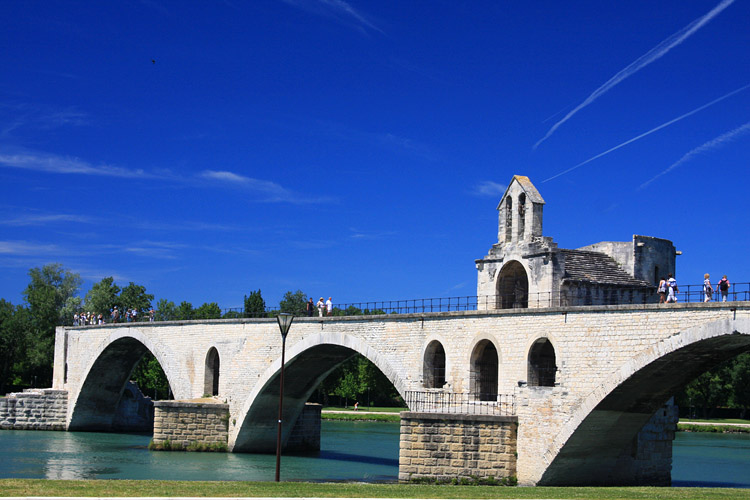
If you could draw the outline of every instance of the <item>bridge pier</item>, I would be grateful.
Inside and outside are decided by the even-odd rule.
[[[445,481],[467,479],[506,479],[514,481],[516,477],[517,437],[517,418],[513,416],[483,415],[407,411],[401,413],[401,426],[399,460],[399,481],[404,482],[418,480]]]

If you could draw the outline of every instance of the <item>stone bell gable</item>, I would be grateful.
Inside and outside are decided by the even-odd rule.
[[[661,277],[671,273],[675,275],[675,248],[671,241],[653,237],[634,235],[631,242],[602,242],[577,249],[560,249],[551,237],[543,236],[543,212],[545,201],[527,176],[514,175],[498,206],[498,239],[484,258],[475,261],[478,272],[477,292],[479,309],[513,308],[653,302],[656,297],[655,288]]]

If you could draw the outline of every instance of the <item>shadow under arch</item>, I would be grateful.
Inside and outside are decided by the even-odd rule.
[[[282,419],[282,446],[284,446],[298,417],[312,393],[325,378],[342,363],[358,353],[370,360],[391,382],[402,397],[405,395],[403,383],[387,361],[374,349],[359,339],[343,334],[320,334],[308,337],[288,348],[285,369],[284,401]],[[244,406],[236,427],[230,434],[229,445],[232,452],[272,453],[276,451],[278,405],[279,397],[280,359],[276,359],[261,377]]]
[[[635,457],[635,441],[639,432],[655,413],[682,387],[705,371],[750,349],[750,319],[723,320],[691,328],[662,341],[635,358],[612,375],[586,399],[570,423],[565,426],[568,431],[561,432],[544,457],[549,464],[536,485],[669,485],[670,479],[661,473],[632,467],[624,457]]]
[[[166,371],[162,353],[146,345],[147,339],[131,330],[128,334],[113,337],[96,357],[85,373],[83,382],[74,401],[69,402],[72,407],[68,427],[70,431],[112,431],[117,407],[126,385],[138,363],[146,353],[151,352],[165,371],[170,388],[174,388],[172,376]]]

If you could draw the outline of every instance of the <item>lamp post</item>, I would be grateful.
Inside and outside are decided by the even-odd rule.
[[[293,314],[285,313],[280,313],[277,317],[278,323],[282,338],[282,351],[281,362],[280,385],[278,416],[277,444],[276,451],[276,462],[275,481],[280,482],[280,469],[281,447],[282,423],[283,394],[284,390],[284,375],[285,353],[285,340],[294,318]]]

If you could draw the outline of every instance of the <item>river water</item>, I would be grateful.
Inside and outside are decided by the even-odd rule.
[[[151,435],[67,432],[15,431],[0,431],[0,478],[215,480],[273,481],[275,471],[275,455],[212,453],[152,452],[147,449]],[[309,455],[282,456],[281,480],[334,481],[396,481],[398,472],[399,423],[341,422],[323,420],[322,425],[321,452]],[[674,443],[673,482],[674,486],[718,486],[750,488],[750,434],[683,433],[679,432]]]

